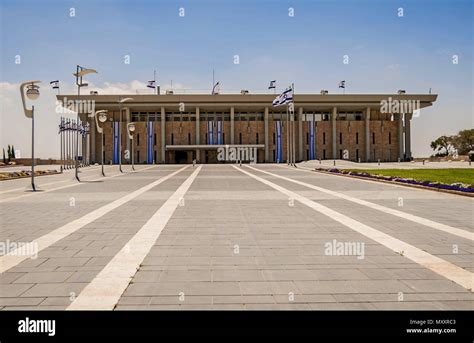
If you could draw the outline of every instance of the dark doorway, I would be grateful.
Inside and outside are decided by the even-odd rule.
[[[177,164],[183,164],[187,163],[187,152],[185,151],[175,151],[175,160]]]

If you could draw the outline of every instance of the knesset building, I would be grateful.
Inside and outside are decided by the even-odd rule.
[[[272,107],[275,94],[226,94],[206,95],[202,94],[130,95],[93,95],[57,95],[58,100],[94,101],[96,110],[108,110],[108,120],[103,124],[104,156],[105,163],[118,163],[119,112],[121,107],[123,121],[121,126],[122,162],[127,162],[132,154],[127,154],[131,146],[127,133],[127,122],[134,122],[136,129],[134,134],[133,153],[135,163],[191,163],[195,159],[200,163],[218,163],[218,148],[226,145],[257,148],[257,162],[285,162],[287,158],[287,106]],[[392,106],[399,104],[416,104],[420,109],[432,105],[438,95],[402,94],[295,94],[294,100],[295,161],[315,159],[347,159],[353,161],[394,161],[411,159],[411,125],[413,110],[406,106]],[[85,113],[80,117],[90,123],[88,158],[91,162],[100,162],[101,135],[97,133],[94,118],[87,118]],[[133,97],[133,99],[119,105],[120,98]],[[383,108],[382,103],[389,104],[388,108]]]

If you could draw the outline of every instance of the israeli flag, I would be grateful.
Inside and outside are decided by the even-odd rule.
[[[340,81],[339,86],[339,88],[345,88],[345,82],[347,81],[344,80],[342,81]]]
[[[273,103],[272,103],[274,107],[280,106],[286,104],[293,102],[293,89],[290,87],[287,89],[281,94],[274,99]]]
[[[54,80],[56,81],[51,81],[50,84],[52,87],[52,89],[59,89],[59,80]]]
[[[275,89],[276,87],[276,80],[272,80],[271,82],[270,80],[270,84],[268,88],[269,89]]]
[[[156,81],[154,80],[150,80],[152,81],[148,81],[147,87],[150,88],[151,88],[155,89],[156,87]]]
[[[219,94],[220,90],[219,87],[220,89],[220,82],[218,81],[213,87],[212,91],[212,95],[214,95]]]

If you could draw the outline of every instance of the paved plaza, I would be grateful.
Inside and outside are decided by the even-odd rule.
[[[127,164],[122,175],[116,166],[105,166],[106,177],[100,176],[100,166],[85,167],[80,174],[83,182],[76,183],[73,171],[36,178],[41,192],[28,192],[29,178],[0,182],[1,242],[5,243],[6,255],[0,256],[0,310],[48,309],[69,310],[93,309],[104,310],[218,309],[371,310],[381,309],[412,310],[436,310],[473,309],[473,198],[325,174],[281,164],[256,164],[252,165],[210,164],[203,165],[138,165],[135,172]],[[30,243],[31,251],[20,251],[11,248],[16,243]],[[302,164],[310,168],[318,167],[319,161]]]

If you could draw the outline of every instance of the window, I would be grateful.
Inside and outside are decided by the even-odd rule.
[[[343,160],[341,159],[343,159],[343,154],[342,149],[340,149],[339,154],[339,159]]]
[[[372,144],[375,144],[375,134],[373,131],[372,136]]]
[[[276,156],[275,158],[276,152],[275,154],[275,149],[273,149],[273,161],[276,161]]]
[[[225,133],[222,133],[222,143],[225,144]]]
[[[356,136],[356,144],[359,144],[359,134],[357,131]]]
[[[359,161],[359,149],[356,149],[356,161]]]
[[[239,144],[242,144],[242,133],[239,133]]]
[[[339,138],[339,142],[340,140],[339,144],[342,144],[342,133],[340,133]]]
[[[137,157],[137,161],[135,162],[140,163],[140,152],[141,151],[137,150],[137,155],[136,153]]]
[[[323,159],[326,159],[326,151],[327,150],[323,149]]]
[[[325,144],[326,140],[326,136],[324,131],[323,133],[323,144]]]
[[[259,135],[260,134],[256,133],[256,144],[259,144]]]
[[[171,137],[171,145],[174,145],[174,135],[172,132]]]
[[[188,144],[191,144],[191,135],[192,134],[188,133]]]
[[[154,145],[158,144],[157,143],[156,136],[156,132],[154,135]]]
[[[389,132],[388,140],[389,142],[389,146],[391,143],[391,132]]]
[[[307,131],[306,136],[306,144],[309,144],[309,134]]]
[[[276,143],[276,135],[277,134],[273,133],[273,145],[277,144]]]
[[[137,145],[140,145],[140,136],[141,135],[137,134]]]
[[[154,150],[154,162],[157,163],[157,152],[158,151]]]

